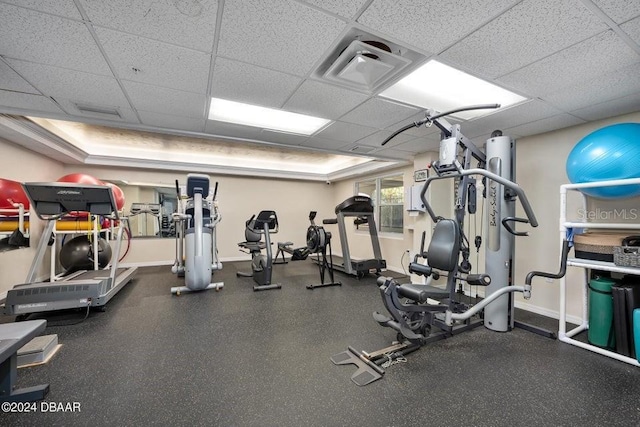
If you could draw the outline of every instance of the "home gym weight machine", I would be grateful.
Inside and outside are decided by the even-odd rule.
[[[270,234],[274,234],[278,232],[278,219],[275,211],[266,210],[260,212],[257,216],[253,215],[245,224],[245,241],[237,244],[240,248],[248,251],[252,258],[251,265],[252,273],[242,272],[236,272],[237,276],[242,277],[252,277],[256,283],[253,287],[254,291],[277,289],[281,288],[280,284],[271,283],[272,278],[273,264]],[[262,255],[262,249],[265,249],[266,255]],[[264,242],[262,242],[262,236],[264,236]]]
[[[335,207],[336,218],[324,219],[322,224],[337,224],[339,231],[343,262],[335,265],[336,269],[345,273],[361,278],[366,274],[372,272],[379,274],[381,270],[386,268],[386,262],[382,257],[374,215],[374,207],[372,199],[367,195],[363,194],[359,194],[348,198]],[[351,257],[347,235],[345,220],[346,217],[354,217],[354,222],[355,226],[367,224],[372,245],[374,258],[363,260],[356,260]]]
[[[426,284],[399,284],[396,279],[380,277],[378,281],[383,302],[390,316],[374,313],[374,318],[380,325],[397,331],[397,341],[394,345],[372,353],[360,352],[352,348],[331,357],[333,364],[354,364],[359,368],[351,378],[357,385],[365,385],[380,378],[385,373],[380,365],[416,350],[421,346],[483,324],[490,330],[507,332],[517,325],[550,337],[554,334],[514,321],[513,292],[522,292],[526,299],[530,298],[532,278],[536,276],[555,278],[562,277],[566,269],[567,242],[563,248],[563,260],[558,274],[533,271],[527,276],[524,287],[512,285],[515,236],[526,236],[527,233],[514,231],[513,223],[526,223],[535,228],[539,225],[523,190],[513,180],[514,175],[515,147],[513,140],[496,130],[486,144],[486,154],[462,134],[459,125],[452,125],[442,117],[462,111],[498,107],[500,105],[483,105],[462,108],[439,114],[431,110],[427,111],[424,119],[403,127],[385,140],[384,144],[400,133],[413,127],[436,125],[441,130],[440,158],[431,165],[436,174],[425,181],[420,197],[435,227],[428,250],[424,252],[424,233],[421,251],[410,265],[409,272],[428,278]],[[487,200],[486,219],[485,273],[471,274],[469,239],[464,235],[464,218],[467,211],[472,214],[476,212],[476,181],[474,175],[483,176],[484,196]],[[453,178],[456,182],[454,219],[445,219],[436,215],[426,197],[426,192],[433,181]],[[457,300],[456,285],[459,281],[486,287],[485,298],[472,307]],[[441,272],[447,279],[445,289],[429,284],[430,278],[437,278]],[[521,202],[526,218],[515,217],[515,199]],[[483,319],[469,320],[483,311]],[[476,247],[480,248],[481,238],[475,238]],[[426,258],[427,265],[418,261],[419,257]],[[472,168],[471,162],[478,161],[478,167]]]
[[[216,181],[212,197],[208,199],[210,181],[208,176],[199,174],[187,174],[186,194],[188,198],[183,206],[180,188],[176,179],[176,188],[180,212],[174,213],[172,217],[176,230],[176,259],[171,269],[173,273],[185,278],[185,286],[171,287],[171,293],[177,295],[183,293],[213,289],[217,291],[223,288],[224,282],[211,282],[211,277],[214,271],[222,269],[222,263],[218,260],[216,234],[217,224],[221,221],[221,217],[216,200],[218,185]]]

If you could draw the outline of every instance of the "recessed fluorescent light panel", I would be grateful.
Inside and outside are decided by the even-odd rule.
[[[216,98],[212,98],[210,108],[209,119],[214,120],[261,128],[306,135],[312,134],[327,124],[331,120],[296,113],[237,102]]]
[[[431,60],[381,93],[380,96],[428,109],[433,109],[440,112],[471,105],[499,103],[502,108],[527,100],[525,98],[493,84],[436,61]],[[463,119],[470,119],[487,114],[496,110],[474,110],[454,114],[453,116]]]

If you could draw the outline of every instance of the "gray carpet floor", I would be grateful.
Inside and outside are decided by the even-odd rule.
[[[154,425],[253,426],[399,426],[422,425],[445,426],[561,426],[640,425],[640,369],[521,329],[499,334],[482,327],[426,346],[408,356],[406,362],[390,366],[382,379],[362,388],[349,381],[355,367],[333,365],[328,358],[350,346],[369,351],[387,346],[396,336],[392,330],[377,326],[370,313],[384,309],[373,275],[359,280],[336,272],[344,286],[307,290],[305,285],[319,282],[317,267],[309,260],[274,266],[274,282],[282,283],[282,289],[253,293],[251,278],[236,278],[236,271],[248,269],[248,263],[228,263],[213,279],[226,282],[223,290],[172,296],[169,289],[182,283],[167,267],[140,268],[135,279],[110,301],[105,312],[93,312],[80,324],[62,326],[83,318],[84,312],[66,312],[37,317],[48,319],[47,334],[58,334],[62,348],[48,364],[18,370],[18,386],[50,383],[49,402],[80,402],[81,412],[0,414],[0,426],[89,425],[128,426]],[[528,315],[526,320],[557,329],[557,321]]]

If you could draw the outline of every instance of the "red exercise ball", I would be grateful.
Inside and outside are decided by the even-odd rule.
[[[90,175],[82,173],[72,173],[74,174],[69,174],[62,177],[57,180],[57,182],[64,182],[81,184],[92,185],[105,185],[102,181]]]
[[[0,178],[0,209],[13,209],[15,208],[12,203],[19,203],[23,204],[26,211],[28,211],[30,206],[29,200],[20,182]]]
[[[117,210],[119,211],[123,209],[125,205],[125,197],[124,193],[120,187],[110,182],[105,182],[104,184],[110,187],[111,187],[114,197],[116,204]]]

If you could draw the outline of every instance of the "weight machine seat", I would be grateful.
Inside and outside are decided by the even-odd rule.
[[[456,268],[458,261],[460,250],[460,231],[456,222],[451,219],[442,219],[436,224],[427,253],[427,261],[429,266],[435,269],[450,272]]]
[[[428,298],[436,300],[441,300],[449,297],[449,293],[447,290],[430,285],[416,284],[403,284],[396,288],[399,295],[417,302],[422,303],[426,302]]]
[[[460,231],[456,221],[449,219],[441,219],[435,226],[431,240],[427,253],[427,258],[428,266],[424,266],[426,275],[432,275],[431,269],[435,269],[444,271],[451,272],[455,269],[458,261],[460,245]],[[428,298],[436,300],[441,300],[449,297],[449,290],[436,287],[431,285],[421,284],[403,284],[396,288],[399,296],[421,303],[426,302]]]

